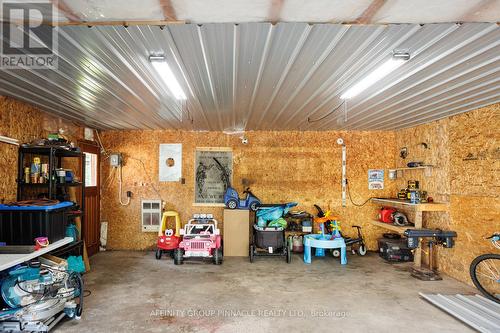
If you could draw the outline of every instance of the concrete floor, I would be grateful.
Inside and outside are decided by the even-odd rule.
[[[435,282],[423,282],[410,277],[405,264],[392,265],[384,262],[374,253],[364,257],[348,256],[349,264],[343,268],[334,257],[314,259],[312,265],[305,265],[298,255],[294,256],[292,263],[288,265],[280,258],[259,258],[251,265],[246,258],[227,258],[221,266],[193,261],[176,267],[170,259],[155,260],[153,252],[102,252],[91,258],[92,271],[85,276],[86,288],[93,293],[85,299],[85,309],[81,320],[65,322],[58,326],[57,332],[297,332],[313,331],[318,332],[473,332],[467,327],[418,297],[418,292],[437,293],[473,293],[473,289],[450,278]]]

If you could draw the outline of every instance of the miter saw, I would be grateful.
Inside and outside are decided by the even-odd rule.
[[[65,317],[72,319],[79,319],[83,309],[83,281],[79,273],[67,271],[64,266],[46,265],[39,262],[32,262],[27,265],[18,267],[12,270],[2,279],[0,289],[3,300],[7,306],[0,310],[0,332],[49,332],[59,321]]]

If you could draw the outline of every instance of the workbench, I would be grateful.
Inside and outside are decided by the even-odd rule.
[[[398,233],[402,235],[406,229],[423,229],[423,212],[444,212],[448,211],[448,205],[444,203],[438,203],[434,202],[430,203],[424,203],[414,204],[408,201],[408,200],[392,198],[371,198],[372,203],[387,207],[393,207],[399,209],[407,209],[414,212],[414,226],[398,226],[391,224],[381,222],[377,220],[371,220],[370,224]],[[418,268],[422,266],[422,258],[421,260],[422,250],[420,246],[414,253],[414,266]]]
[[[50,252],[74,241],[72,237],[66,237],[38,250],[30,253],[16,254],[0,254],[0,271],[8,269],[22,263],[38,257],[42,255]]]

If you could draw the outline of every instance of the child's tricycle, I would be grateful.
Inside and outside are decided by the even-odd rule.
[[[214,264],[218,265],[222,264],[223,258],[220,231],[217,226],[217,220],[214,219],[212,214],[195,214],[191,220],[189,220],[180,233],[183,237],[178,248],[174,250],[174,264],[178,265],[183,263],[184,259],[191,258],[212,258]]]
[[[350,247],[352,254],[353,254],[357,253],[358,255],[363,256],[367,253],[367,249],[361,232],[361,227],[356,225],[352,226],[352,228],[357,228],[357,237],[353,238],[349,237],[344,237],[345,242],[346,246]],[[337,250],[333,250],[331,254],[335,257],[339,257],[341,252]],[[357,247],[355,249],[353,245]]]
[[[177,249],[179,245],[180,239],[180,233],[181,225],[180,218],[178,213],[174,211],[164,211],[162,217],[161,225],[158,234],[157,246],[156,255],[156,259],[161,259],[163,252],[169,251],[173,258],[173,250]],[[175,231],[167,228],[168,217],[175,217]]]

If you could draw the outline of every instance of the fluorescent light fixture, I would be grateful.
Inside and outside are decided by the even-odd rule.
[[[393,71],[400,66],[410,58],[409,53],[394,53],[391,59],[388,60],[379,67],[369,74],[364,78],[341,95],[340,99],[349,99],[357,95]]]
[[[186,100],[187,98],[179,83],[176,78],[168,64],[165,60],[165,56],[150,56],[149,59],[151,63],[160,76],[163,80],[172,94],[179,100]]]

